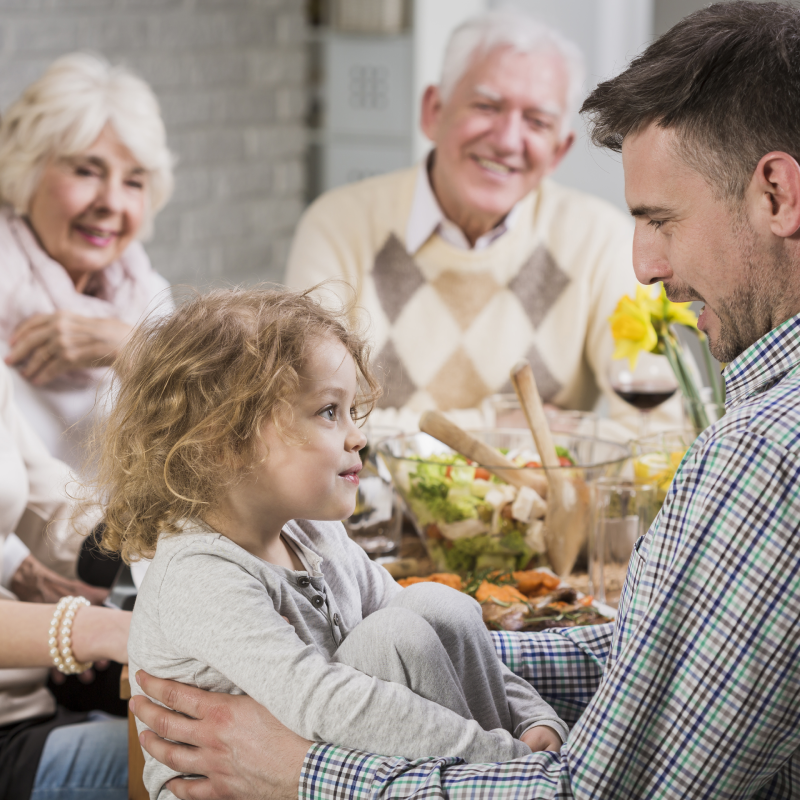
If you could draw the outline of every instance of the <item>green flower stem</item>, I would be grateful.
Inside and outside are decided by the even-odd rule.
[[[724,394],[722,378],[712,357],[710,351],[707,337],[698,332],[701,348],[703,355],[711,386],[714,402],[720,405],[724,405]]]
[[[673,333],[669,332],[659,338],[663,343],[664,350],[678,382],[682,393],[689,402],[689,412],[692,424],[698,434],[709,425],[708,419],[701,396],[693,377],[686,364],[682,347]]]

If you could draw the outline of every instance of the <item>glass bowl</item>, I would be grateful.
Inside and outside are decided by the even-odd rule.
[[[562,466],[554,469],[572,497],[578,510],[570,531],[548,531],[545,525],[546,499],[530,489],[520,490],[495,477],[483,465],[471,463],[431,436],[419,433],[394,437],[381,442],[378,451],[437,570],[466,574],[493,569],[510,571],[531,566],[548,566],[548,548],[552,553],[561,536],[567,536],[580,547],[586,540],[592,521],[590,482],[600,477],[617,475],[630,453],[628,446],[595,438],[553,433],[555,445],[563,450]],[[508,455],[528,477],[538,476],[541,483],[546,483],[546,470],[540,466],[535,444],[529,430],[473,430],[473,435]]]

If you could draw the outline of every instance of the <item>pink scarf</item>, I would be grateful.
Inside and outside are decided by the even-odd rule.
[[[11,280],[11,290],[16,294],[0,321],[0,340],[7,342],[18,325],[35,313],[49,314],[59,310],[69,311],[87,317],[105,318],[114,317],[133,325],[141,319],[145,311],[154,309],[162,299],[168,308],[172,307],[166,281],[153,270],[140,242],[133,242],[117,261],[92,276],[84,294],[78,292],[66,270],[43,250],[26,222],[7,207],[0,210],[0,286],[4,283],[3,274],[7,269],[21,281]],[[59,378],[47,387],[53,389],[84,388],[96,382],[105,370],[79,370]],[[10,265],[4,269],[2,261]]]

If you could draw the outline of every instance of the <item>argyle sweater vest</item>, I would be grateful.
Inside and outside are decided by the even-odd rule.
[[[381,406],[423,410],[434,406],[444,410],[475,407],[489,394],[510,391],[509,371],[522,357],[531,362],[542,396],[566,408],[590,409],[602,390],[608,394],[612,415],[625,416],[631,412],[609,389],[606,375],[613,348],[608,319],[621,295],[634,293],[630,221],[608,203],[547,181],[521,201],[520,213],[511,229],[482,251],[460,250],[434,233],[415,253],[406,252],[405,233],[418,172],[413,168],[361,181],[326,193],[307,210],[298,226],[289,259],[286,281],[289,286],[305,289],[329,278],[343,279],[330,287],[341,298],[353,301],[353,288],[373,345],[373,358],[385,385]]]

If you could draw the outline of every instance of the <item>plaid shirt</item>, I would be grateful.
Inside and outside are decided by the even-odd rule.
[[[796,316],[769,333],[727,366],[727,416],[703,433],[682,461],[658,518],[632,554],[615,624],[534,634],[495,633],[497,651],[511,669],[529,680],[573,728],[560,753],[543,752],[502,764],[466,765],[456,757],[410,760],[374,756],[324,744],[314,744],[307,753],[299,788],[299,798],[347,799],[366,798],[557,798],[800,798],[800,765],[794,756],[800,743],[800,318]]]

